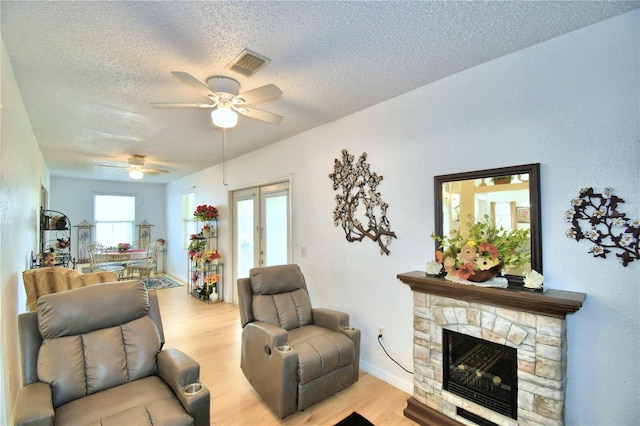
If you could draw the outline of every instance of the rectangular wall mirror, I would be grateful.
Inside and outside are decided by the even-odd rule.
[[[530,236],[531,263],[517,270],[504,270],[510,286],[521,286],[523,282],[523,272],[533,269],[542,273],[542,250],[541,235],[539,163],[523,165],[436,176],[434,178],[435,214],[435,233],[439,235],[447,235],[454,229],[463,231],[471,215],[477,220],[488,214],[495,226],[501,226],[507,230],[516,229],[529,229]],[[439,242],[435,242],[438,251]]]

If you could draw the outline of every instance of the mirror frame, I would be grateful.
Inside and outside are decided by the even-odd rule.
[[[434,203],[435,213],[434,218],[435,222],[434,231],[437,235],[443,236],[443,212],[442,185],[447,182],[451,182],[474,179],[478,179],[509,175],[525,174],[529,174],[530,220],[531,244],[531,268],[542,274],[542,246],[540,188],[540,163],[529,164],[507,167],[489,169],[444,175],[434,176]],[[508,274],[504,276],[509,280],[509,285],[522,286],[524,277],[520,276]],[[439,248],[439,242],[435,242],[436,252]]]

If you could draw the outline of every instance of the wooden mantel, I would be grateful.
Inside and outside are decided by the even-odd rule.
[[[414,271],[396,275],[402,282],[410,286],[413,291],[447,297],[470,302],[481,303],[553,317],[565,319],[566,315],[578,311],[582,306],[586,298],[586,294],[559,290],[547,290],[543,292],[535,292],[523,289],[509,289],[490,287],[484,287],[454,283],[439,277],[428,276],[422,271]]]

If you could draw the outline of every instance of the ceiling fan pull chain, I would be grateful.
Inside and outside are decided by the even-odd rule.
[[[226,187],[227,186],[226,177],[226,163],[225,159],[226,139],[226,128],[223,128],[223,135],[222,156],[222,166],[223,182],[223,186]]]

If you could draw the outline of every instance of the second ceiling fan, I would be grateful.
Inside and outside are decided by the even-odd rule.
[[[153,107],[166,108],[199,108],[212,109],[212,119],[215,126],[223,128],[230,128],[235,126],[237,122],[237,114],[272,124],[278,124],[282,121],[283,117],[277,114],[249,107],[251,105],[275,99],[282,95],[282,91],[274,84],[270,84],[253,89],[243,93],[239,93],[240,85],[238,81],[224,76],[214,76],[209,78],[206,85],[188,73],[177,71],[170,72],[185,83],[196,89],[199,93],[210,99],[211,103],[184,103],[174,102],[152,103]]]

